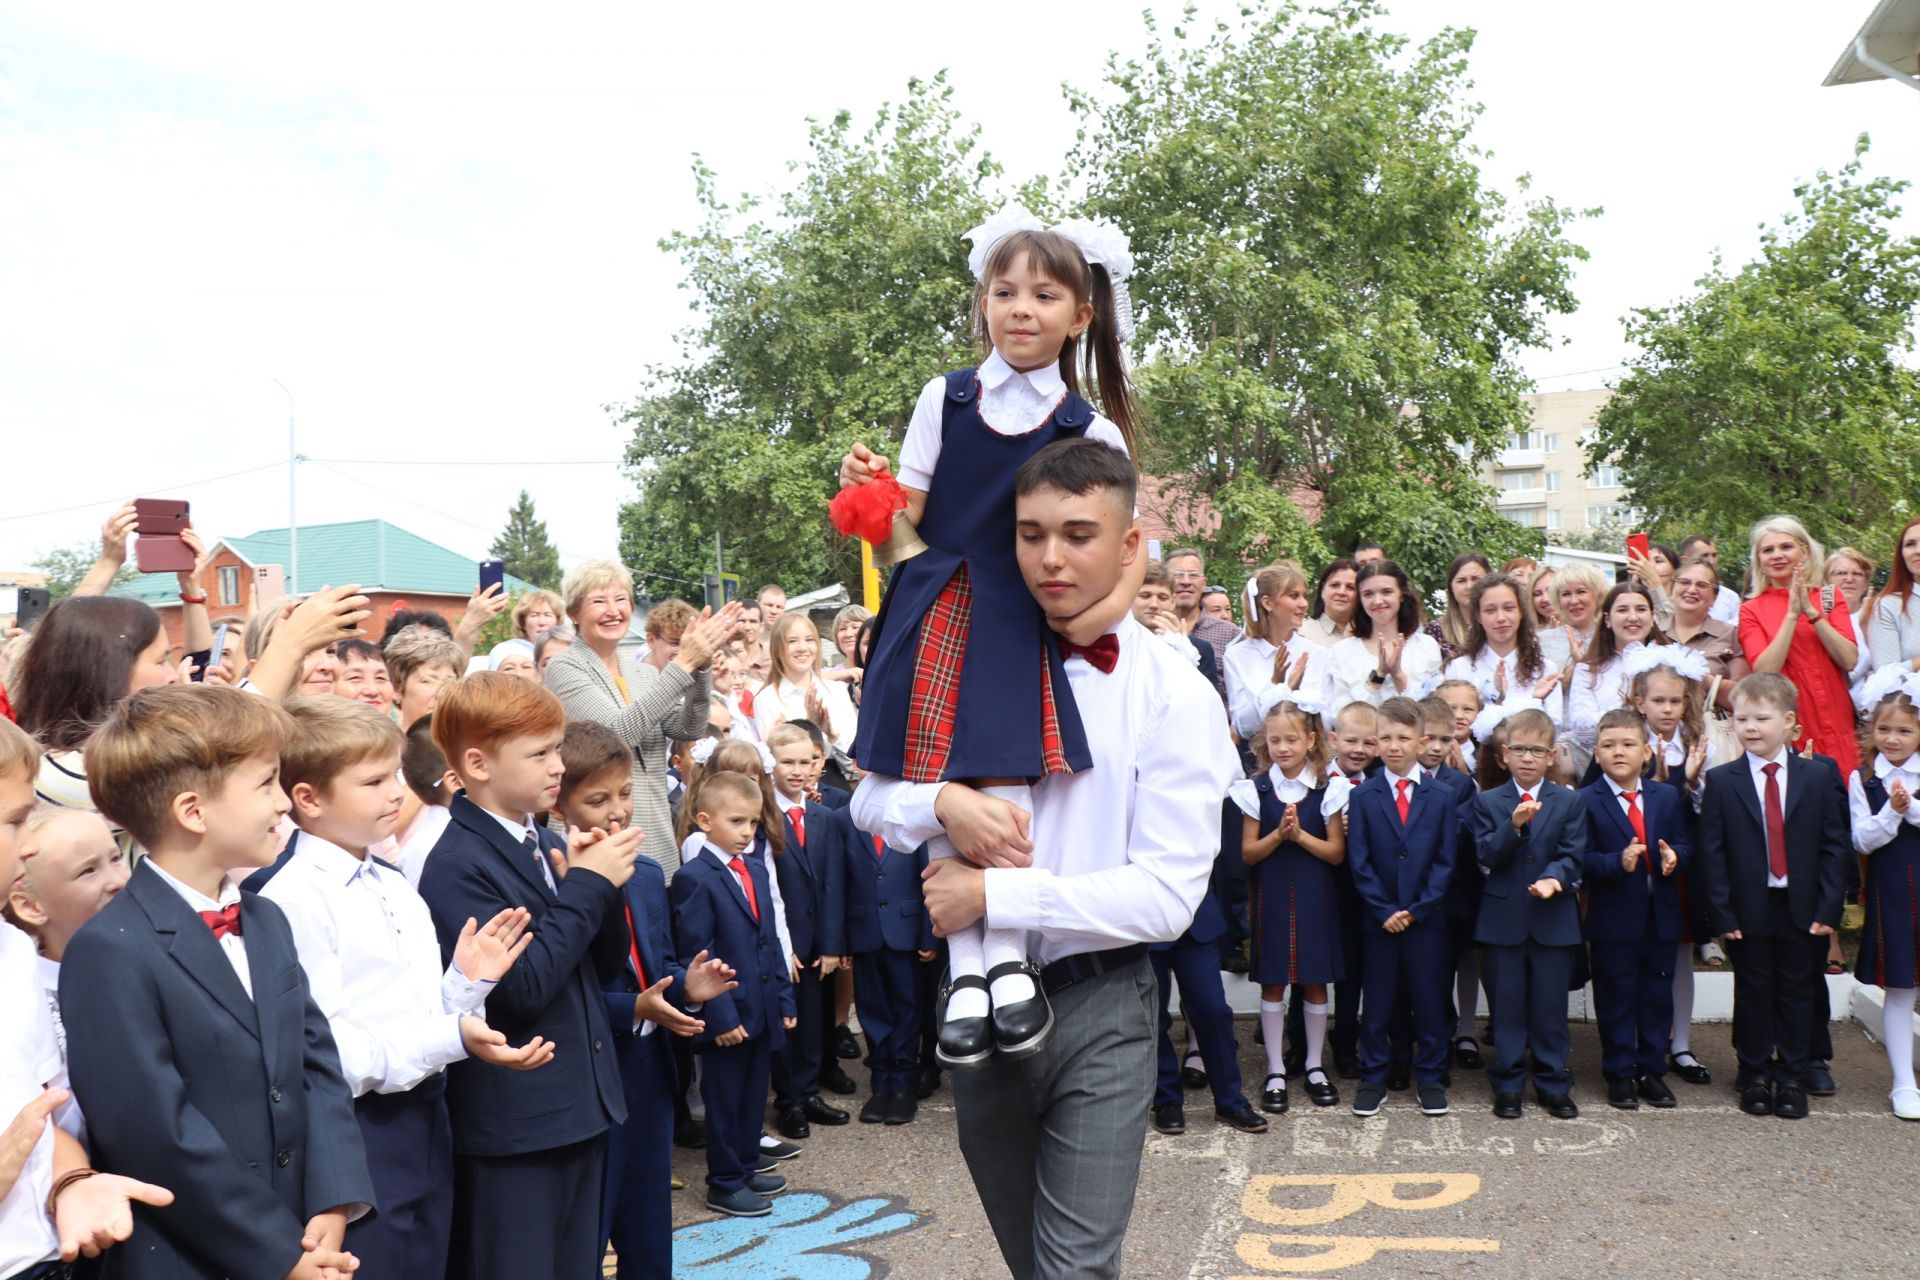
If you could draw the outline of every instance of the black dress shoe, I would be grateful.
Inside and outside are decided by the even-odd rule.
[[[1828,1097],[1836,1095],[1837,1088],[1829,1067],[1825,1061],[1813,1060],[1810,1065],[1806,1074],[1804,1084],[1805,1092],[1815,1097]]]
[[[1280,1083],[1278,1088],[1264,1088],[1261,1097],[1261,1110],[1269,1114],[1286,1114],[1289,1109],[1288,1093],[1286,1088],[1284,1075],[1274,1074],[1266,1077],[1265,1084],[1270,1086],[1276,1082]]]
[[[1151,1127],[1157,1132],[1167,1135],[1180,1135],[1186,1132],[1186,1123],[1183,1104],[1176,1102],[1155,1106],[1152,1110]]]
[[[862,1055],[858,1041],[846,1024],[838,1024],[834,1030],[832,1040],[832,1053],[835,1058],[843,1060],[859,1059]]]
[[[1249,970],[1249,961],[1244,947],[1236,946],[1233,950],[1227,953],[1222,962],[1222,969],[1227,972],[1238,974],[1246,974]]]
[[[780,1110],[776,1119],[775,1129],[785,1138],[796,1140],[805,1140],[811,1137],[811,1130],[806,1116],[801,1107],[791,1107]]]
[[[856,1082],[836,1060],[831,1060],[821,1069],[820,1082],[823,1088],[842,1096],[851,1096],[859,1090]]]
[[[1335,1056],[1335,1073],[1339,1078],[1350,1080],[1359,1078],[1360,1071],[1359,1062],[1357,1056]]]
[[[1553,1119],[1568,1120],[1577,1118],[1579,1114],[1578,1106],[1568,1093],[1540,1095],[1539,1103]]]
[[[859,1122],[866,1124],[885,1124],[892,1106],[890,1093],[875,1092],[859,1112]]]
[[[1479,1070],[1484,1068],[1484,1061],[1477,1043],[1472,1037],[1464,1037],[1456,1040],[1453,1051],[1453,1059],[1454,1065],[1464,1070]]]
[[[1283,1057],[1283,1067],[1289,1079],[1302,1077],[1305,1071],[1304,1052],[1297,1055],[1290,1053]]]
[[[1188,1090],[1197,1090],[1207,1088],[1208,1078],[1204,1069],[1188,1065],[1196,1060],[1197,1055],[1189,1054],[1183,1062],[1180,1074],[1182,1086]]]
[[[1339,1098],[1338,1088],[1332,1083],[1324,1069],[1314,1068],[1305,1073],[1304,1088],[1310,1101],[1317,1107],[1325,1107],[1337,1105]]]
[[[1639,1092],[1636,1081],[1630,1077],[1621,1077],[1607,1080],[1608,1101],[1611,1106],[1623,1110],[1637,1110],[1639,1106]]]
[[[1672,1073],[1688,1084],[1702,1086],[1711,1084],[1712,1078],[1709,1070],[1689,1053],[1690,1061],[1682,1064],[1675,1055],[1669,1055],[1669,1066]]]
[[[1516,1092],[1503,1092],[1494,1094],[1493,1115],[1500,1119],[1519,1119],[1523,1114],[1523,1099],[1521,1094]]]
[[[939,1068],[934,1066],[923,1066],[917,1070],[915,1077],[915,1097],[921,1100],[927,1099],[942,1086],[942,1074]]]
[[[884,1122],[890,1126],[906,1125],[912,1123],[916,1117],[918,1103],[912,1092],[897,1092],[889,1095],[890,1105]]]
[[[847,1124],[850,1118],[849,1113],[845,1110],[826,1103],[816,1095],[807,1099],[803,1105],[803,1113],[807,1120],[829,1126],[838,1126]]]
[[[1755,1116],[1768,1116],[1774,1113],[1774,1100],[1772,1088],[1763,1082],[1744,1086],[1740,1093],[1739,1107],[1744,1113]]]
[[[1782,1084],[1775,1091],[1773,1111],[1778,1118],[1787,1119],[1805,1119],[1809,1111],[1807,1093],[1800,1085]]]
[[[940,1065],[949,1069],[966,1069],[982,1066],[994,1052],[993,1020],[989,1017],[969,1017],[949,1018],[946,1012],[951,993],[956,990],[975,989],[984,992],[989,990],[987,980],[977,975],[967,975],[953,980],[942,988],[936,1002],[935,1015],[939,1029],[937,1039],[936,1058]]]
[[[992,967],[986,976],[989,984],[1001,977],[1025,973],[1033,981],[1034,993],[1031,998],[993,1007],[991,1017],[993,1046],[1003,1055],[1017,1059],[1037,1053],[1044,1045],[1053,1028],[1053,1014],[1049,1000],[1041,986],[1038,972],[1028,963],[1011,961]]]
[[[1658,1109],[1672,1109],[1678,1104],[1672,1091],[1659,1076],[1642,1076],[1638,1083],[1639,1096],[1651,1106]]]
[[[1269,1123],[1249,1105],[1243,1102],[1233,1107],[1224,1107],[1216,1105],[1214,1112],[1216,1119],[1242,1132],[1249,1133],[1263,1133],[1268,1131]]]
[[[1386,1086],[1389,1091],[1404,1091],[1412,1087],[1412,1072],[1410,1063],[1392,1063],[1389,1068]]]
[[[702,1150],[706,1146],[704,1126],[700,1121],[690,1119],[675,1126],[674,1144],[687,1149]]]

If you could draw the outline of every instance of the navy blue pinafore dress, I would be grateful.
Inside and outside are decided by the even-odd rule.
[[[1324,984],[1343,980],[1347,976],[1341,944],[1336,869],[1293,842],[1285,842],[1251,869],[1251,941],[1249,978],[1263,985]],[[1264,773],[1254,780],[1261,808],[1260,831],[1263,837],[1282,825],[1286,806],[1279,801],[1271,779]],[[1325,786],[1311,790],[1297,805],[1301,831],[1324,840],[1328,827],[1321,808],[1325,795]]]
[[[1864,897],[1865,917],[1856,969],[1857,980],[1886,988],[1916,987],[1916,973],[1920,968],[1920,867],[1920,829],[1902,821],[1893,840],[1868,854]],[[1863,768],[1863,789],[1872,812],[1878,813],[1890,800],[1883,782]]]
[[[980,385],[973,367],[946,374],[941,452],[918,531],[929,549],[895,567],[879,612],[863,689],[854,756],[862,769],[915,782],[1001,777],[1030,778],[1091,768],[1091,758],[1062,664],[1058,642],[1022,578],[1015,556],[1015,477],[1020,467],[1046,444],[1083,436],[1095,417],[1091,405],[1069,390],[1044,425],[1022,435],[1006,436],[988,427],[979,413]]]

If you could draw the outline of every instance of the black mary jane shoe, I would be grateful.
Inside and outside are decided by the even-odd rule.
[[[1339,1101],[1339,1090],[1332,1082],[1325,1070],[1321,1068],[1311,1068],[1304,1074],[1304,1089],[1310,1101],[1317,1107],[1328,1107],[1337,1105]]]
[[[936,1046],[936,1058],[940,1065],[953,1070],[976,1068],[984,1064],[994,1052],[993,1019],[986,1017],[946,1018],[946,1011],[951,993],[956,990],[969,989],[989,991],[987,979],[974,975],[966,975],[942,985],[936,1004],[935,1015],[939,1029]]]
[[[1280,1084],[1279,1088],[1264,1088],[1261,1097],[1261,1110],[1268,1114],[1277,1115],[1286,1114],[1289,1110],[1289,1103],[1284,1074],[1268,1074],[1264,1083],[1269,1084],[1277,1080]]]
[[[1712,1077],[1709,1070],[1688,1052],[1689,1063],[1682,1063],[1676,1055],[1670,1055],[1669,1062],[1671,1073],[1690,1085],[1704,1086],[1712,1083]]]
[[[993,967],[985,976],[988,985],[1000,977],[1024,974],[1033,982],[1034,994],[1030,998],[994,1007],[990,1018],[993,1044],[1001,1054],[1012,1059],[1024,1058],[1040,1051],[1053,1029],[1053,1014],[1050,1003],[1041,985],[1039,972],[1026,962],[1010,961]]]
[[[1196,1090],[1205,1089],[1208,1085],[1208,1077],[1203,1067],[1197,1067],[1191,1064],[1201,1060],[1198,1052],[1189,1052],[1184,1059],[1180,1074],[1183,1088],[1187,1090]]]
[[[1478,1043],[1471,1037],[1461,1037],[1455,1041],[1453,1052],[1454,1065],[1464,1070],[1482,1070],[1485,1064]]]

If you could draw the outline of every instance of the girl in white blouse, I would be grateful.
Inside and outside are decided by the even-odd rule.
[[[1583,659],[1574,666],[1567,690],[1565,726],[1582,756],[1577,762],[1577,771],[1583,771],[1594,747],[1600,716],[1627,704],[1631,678],[1624,668],[1623,655],[1643,644],[1671,644],[1655,622],[1655,606],[1649,589],[1637,580],[1616,584],[1605,596],[1598,623]]]
[[[754,695],[754,724],[761,739],[777,724],[804,719],[817,724],[837,752],[844,753],[851,749],[857,728],[857,714],[845,683],[822,679],[822,645],[818,631],[806,614],[788,613],[776,623],[769,637],[770,672],[767,681]]]
[[[1335,644],[1329,654],[1328,701],[1332,716],[1349,702],[1360,701],[1376,706],[1394,696],[1422,697],[1443,665],[1439,644],[1421,631],[1421,609],[1406,573],[1391,560],[1372,560],[1358,568],[1356,584],[1360,607],[1354,615],[1353,635]]]
[[[1224,650],[1224,676],[1231,729],[1245,742],[1260,737],[1266,708],[1292,693],[1319,703],[1324,698],[1328,653],[1300,633],[1310,605],[1308,581],[1300,567],[1282,562],[1259,569],[1249,583],[1247,632]]]
[[[1523,587],[1506,574],[1490,574],[1476,582],[1470,603],[1470,626],[1464,651],[1445,667],[1445,680],[1463,680],[1477,687],[1484,704],[1504,703],[1511,698],[1534,698],[1558,724],[1562,717],[1562,698],[1558,688],[1562,673],[1546,660],[1523,600]]]

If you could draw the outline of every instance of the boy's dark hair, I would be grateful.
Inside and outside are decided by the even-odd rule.
[[[11,691],[18,724],[50,751],[78,749],[127,695],[134,662],[161,632],[158,612],[141,601],[115,596],[75,596],[58,601],[34,628]]]
[[[827,741],[823,730],[814,722],[809,719],[798,719],[785,722],[806,731],[812,740],[815,747],[824,757],[827,753]]]
[[[562,802],[579,786],[594,777],[617,768],[625,774],[630,773],[634,760],[632,751],[626,743],[607,726],[591,720],[576,720],[568,723],[560,744],[560,750],[565,771],[562,780],[559,798]]]
[[[1081,437],[1055,441],[1041,449],[1019,469],[1016,479],[1016,497],[1024,497],[1041,488],[1051,488],[1077,497],[1110,490],[1119,492],[1127,512],[1133,510],[1137,496],[1137,476],[1131,459],[1121,451],[1099,441]]]
[[[1351,558],[1358,564],[1366,563],[1369,558],[1365,553],[1370,552],[1378,553],[1372,559],[1385,559],[1385,549],[1379,542],[1368,540],[1363,540],[1355,544]]]
[[[432,715],[428,714],[415,722],[406,732],[406,742],[402,750],[401,769],[403,779],[409,788],[423,804],[445,806],[451,798],[443,782],[449,767],[445,756],[432,737]]]
[[[1380,722],[1396,724],[1413,729],[1418,733],[1424,730],[1425,715],[1421,704],[1410,698],[1401,696],[1387,699],[1377,707],[1377,716]]]
[[[416,625],[429,627],[439,631],[452,639],[453,627],[439,612],[427,609],[406,608],[398,611],[389,618],[380,642],[380,648],[384,651],[391,640],[407,627]]]
[[[1639,732],[1644,740],[1646,732],[1644,720],[1638,711],[1628,707],[1619,707],[1611,710],[1602,715],[1596,727],[1596,739],[1610,729],[1626,729]]]
[[[350,638],[338,642],[334,648],[334,654],[337,660],[343,663],[358,661],[379,661],[384,665],[385,659],[383,650],[375,644],[356,638]]]

